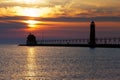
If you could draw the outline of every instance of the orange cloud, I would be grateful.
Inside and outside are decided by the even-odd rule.
[[[119,11],[120,4],[119,6],[120,2],[120,1],[116,0],[111,0],[107,1],[109,0],[104,1],[100,0],[99,1],[93,0],[66,0],[62,1],[54,0],[41,0],[43,1],[35,0],[1,0],[0,3],[0,12],[1,10],[0,16],[32,16],[36,17],[34,16],[45,17],[62,17],[60,16],[67,17],[65,16],[72,17],[89,17],[93,16],[91,17],[100,16],[120,16],[120,9]]]

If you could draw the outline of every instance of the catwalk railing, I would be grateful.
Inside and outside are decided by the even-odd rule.
[[[38,40],[37,43],[40,44],[87,44],[91,41],[88,39],[65,39],[59,40],[61,39],[57,40],[47,40],[43,39],[45,40]],[[96,40],[96,44],[109,44],[120,45],[120,38],[96,38],[95,42]]]

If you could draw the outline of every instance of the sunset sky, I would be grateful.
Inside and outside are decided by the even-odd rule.
[[[97,30],[96,36],[99,37],[120,37],[120,0],[0,0],[0,43],[14,43],[25,42],[26,36],[30,33],[32,33],[36,35],[37,37],[37,39],[41,39],[41,37],[42,35],[44,39],[61,39],[66,38],[64,39],[77,38],[89,38],[89,27],[90,21],[94,20],[96,24],[96,32]]]

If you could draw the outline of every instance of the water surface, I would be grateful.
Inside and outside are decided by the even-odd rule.
[[[13,45],[1,45],[0,48],[0,80],[120,80],[120,49],[118,48],[94,48],[96,49],[77,47],[29,47]]]

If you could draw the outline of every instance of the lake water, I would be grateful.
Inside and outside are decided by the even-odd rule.
[[[0,45],[0,80],[120,80],[120,49],[118,48],[94,48],[96,49],[77,47],[29,47],[13,45]]]

